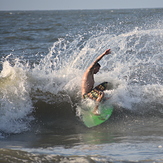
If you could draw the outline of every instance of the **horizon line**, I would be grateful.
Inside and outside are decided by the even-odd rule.
[[[77,10],[122,10],[120,9],[125,10],[129,9],[127,10],[132,9],[163,9],[163,7],[146,7],[138,8],[140,7],[137,7],[133,8],[115,8],[101,9],[103,8],[99,9],[98,8],[96,9],[9,9],[11,10],[7,9],[0,9],[0,11],[71,11],[74,10],[72,11]]]

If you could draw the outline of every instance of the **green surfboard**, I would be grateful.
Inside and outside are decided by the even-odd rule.
[[[101,106],[100,107],[100,115],[96,115],[92,113],[92,109],[91,108],[87,111],[84,111],[82,114],[82,119],[85,125],[89,128],[99,125],[109,119],[109,118],[112,114],[113,110],[113,107],[111,106],[107,106],[103,105]]]

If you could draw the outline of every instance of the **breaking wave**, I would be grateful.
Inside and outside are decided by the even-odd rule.
[[[126,110],[134,112],[137,114],[152,114],[163,115],[163,45],[163,29],[156,29],[144,30],[136,28],[132,31],[117,35],[113,35],[106,32],[94,35],[86,40],[84,36],[80,35],[72,41],[68,41],[66,38],[57,40],[50,49],[48,54],[40,59],[40,61],[36,63],[27,62],[25,59],[13,58],[12,54],[2,60],[3,67],[0,76],[0,129],[1,133],[21,133],[30,129],[32,122],[36,119],[34,112],[39,113],[39,110],[48,110],[49,107],[53,113],[60,112],[60,116],[54,118],[59,118],[64,114],[71,114],[71,112],[75,113],[75,107],[79,104],[81,99],[80,94],[80,88],[82,75],[84,71],[89,65],[99,54],[103,53],[106,49],[111,48],[112,53],[104,58],[100,61],[102,66],[99,74],[95,76],[96,85],[104,81],[110,82],[113,84],[112,97],[109,102],[115,106],[115,108],[123,108]],[[37,54],[34,58],[38,58]],[[106,94],[110,94],[106,90]],[[12,56],[12,63],[10,59]],[[69,118],[72,118],[72,114]]]

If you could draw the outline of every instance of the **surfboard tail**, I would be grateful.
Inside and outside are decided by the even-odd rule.
[[[102,107],[101,109],[101,113],[100,115],[96,115],[94,114],[90,111],[84,112],[82,116],[82,119],[85,125],[89,128],[99,125],[109,119],[109,118],[112,114],[113,110],[113,107],[109,106],[111,107]]]

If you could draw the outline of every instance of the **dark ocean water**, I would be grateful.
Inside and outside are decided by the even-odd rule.
[[[0,162],[108,162],[119,163],[130,162],[159,163],[163,162],[163,8],[158,9],[112,10],[83,10],[61,11],[1,11],[0,16],[0,121]],[[105,123],[93,128],[86,128],[80,118],[81,106],[81,78],[84,71],[94,59],[110,47],[113,53],[100,60],[101,70],[95,77],[96,85],[104,81],[112,83],[113,89],[104,93],[111,97],[108,102],[114,106],[114,110],[112,115]]]

